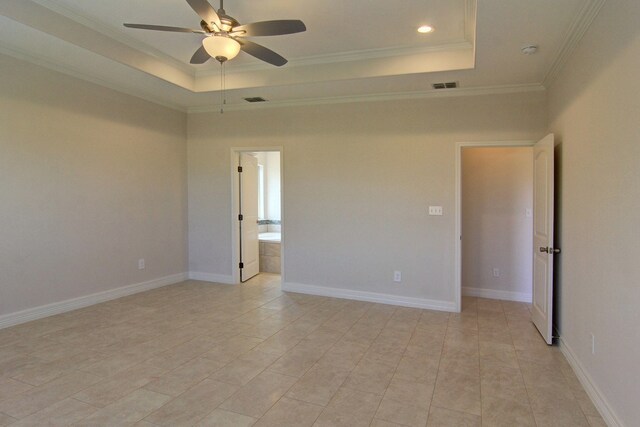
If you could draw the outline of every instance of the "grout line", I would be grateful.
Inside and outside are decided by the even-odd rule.
[[[297,378],[297,382],[296,380],[282,395],[274,404],[269,407],[262,416],[257,419],[260,419],[279,402],[289,391],[302,377],[298,378],[299,377],[293,377],[289,375],[285,375],[293,378]],[[305,337],[309,335],[314,331],[319,328],[325,323],[338,314],[344,311],[346,309],[343,307],[338,309],[334,314],[324,321],[311,331],[305,335]],[[258,376],[267,371],[270,366],[277,362],[280,358],[284,356],[284,354],[279,357],[273,362],[265,367],[262,371],[252,378],[250,382]],[[371,306],[367,309],[363,313],[354,323],[349,329],[349,330],[363,317],[366,312],[370,310]],[[312,308],[305,313],[310,313],[315,306],[321,305],[327,302],[327,300],[321,300],[319,303],[311,307]],[[237,394],[239,390],[245,386],[246,384],[239,387],[238,390],[227,399],[225,401],[231,398]],[[323,352],[323,355],[328,351],[336,345],[335,344]],[[296,347],[299,343],[293,347],[285,352],[285,354],[292,350]],[[341,336],[336,342],[337,343],[348,331],[344,332]],[[268,303],[266,303],[256,308],[259,308]],[[280,311],[286,308],[288,305],[282,308]],[[277,299],[282,297],[284,295],[280,295],[282,296],[275,298]],[[292,323],[293,322],[288,322],[287,326]],[[278,332],[284,329],[283,326]],[[310,370],[310,367],[303,375]],[[323,410],[318,416],[318,418],[323,411],[324,413],[324,408]],[[269,338],[276,334],[276,333],[272,334]],[[223,401],[218,407],[224,403]],[[294,303],[290,304],[289,305],[295,304],[295,300]],[[302,317],[301,315],[298,319]],[[315,366],[315,364],[311,367]],[[286,374],[282,374],[280,375],[284,375]],[[347,305],[348,303],[344,304]],[[245,414],[240,414],[243,415]]]
[[[531,403],[531,398],[529,389],[523,375],[521,367],[520,359],[517,353],[515,342],[513,338],[511,327],[507,321],[508,332],[511,338],[512,344],[516,358],[516,362],[518,366],[518,371],[526,392],[529,409],[531,415],[533,419],[535,425],[538,426],[538,423],[535,416]]]
[[[429,403],[429,411],[427,420],[427,424],[431,414],[431,408],[434,406],[433,401],[435,396],[437,383],[440,371],[441,360],[443,355],[444,345],[446,341],[447,334],[449,327],[449,322],[452,316],[453,316],[457,313],[449,313],[442,341],[440,347],[440,351],[436,368],[436,376],[434,380],[433,389],[430,402]],[[416,327],[417,330],[417,324]]]
[[[389,385],[396,373],[400,362],[399,361],[394,370],[394,372],[389,383],[386,388],[373,414],[373,416],[369,424],[371,425],[375,419],[377,413],[384,398],[387,393]],[[375,342],[382,332],[386,327],[389,323],[393,317],[398,308],[395,308],[392,314],[389,318],[376,337],[371,343]],[[403,354],[403,356],[406,351],[406,345]],[[373,345],[372,343],[369,348]],[[400,360],[402,360],[402,356]],[[414,329],[415,331],[415,326]],[[413,330],[412,333],[413,335]],[[365,354],[366,356],[366,351]]]
[[[296,377],[297,379],[280,397],[274,404],[270,406],[268,410],[260,417],[259,416],[258,420],[260,419],[273,408],[276,404],[280,402],[297,382],[312,368],[317,364],[317,360],[311,368],[310,368],[299,378]],[[370,307],[364,311],[362,315],[358,318],[348,330],[342,334],[340,338],[336,342],[337,344],[340,340],[362,317],[365,313],[372,308]],[[331,319],[336,315],[337,315],[345,310],[344,307],[337,311],[334,315],[330,317],[320,324],[316,329],[320,328],[322,325]],[[329,405],[328,403],[318,415],[316,419],[320,416]],[[327,353],[336,343],[323,352],[323,355]],[[270,366],[277,362],[281,358],[277,358]],[[306,336],[310,335],[313,332],[309,332]],[[299,343],[291,349],[292,351]],[[309,401],[304,403],[310,403]],[[269,368],[267,367],[265,370]],[[263,370],[261,373],[265,371]],[[283,357],[284,355],[280,356]],[[346,382],[346,377],[345,380]]]
[[[348,379],[353,371],[357,368],[360,362],[364,357],[375,341],[379,336],[381,332],[384,327],[380,329],[380,331],[376,336],[371,342],[362,355],[354,364],[354,368],[349,371],[349,375],[346,376],[340,385],[323,410],[318,417],[320,417],[324,412],[331,404],[335,398],[338,391],[342,388],[344,384]],[[355,326],[365,315],[368,312],[377,304],[375,303],[365,303],[370,305],[362,314],[341,337],[328,351],[341,341],[343,337],[349,333]],[[374,416],[372,419],[376,417],[374,412]],[[376,410],[377,413],[377,407]]]

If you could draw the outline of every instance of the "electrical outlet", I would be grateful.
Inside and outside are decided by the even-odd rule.
[[[592,354],[595,354],[595,335],[593,334],[591,334],[591,348]]]
[[[401,277],[401,272],[399,271],[394,271],[393,278],[394,282],[401,282],[402,278]]]
[[[500,272],[498,268],[494,268],[493,271],[493,276],[496,277],[500,277]]]
[[[138,269],[141,270],[145,269],[145,259],[139,259],[138,262]]]

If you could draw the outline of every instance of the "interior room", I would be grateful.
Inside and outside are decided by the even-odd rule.
[[[640,2],[633,0],[461,0],[320,2],[168,0],[163,1],[2,0],[0,10],[0,426],[80,425],[475,426],[634,426],[640,418],[639,264],[640,160]]]
[[[532,303],[533,227],[533,151],[531,147],[514,146],[492,147],[475,146],[462,148],[461,188],[462,254],[461,253],[462,295]]]

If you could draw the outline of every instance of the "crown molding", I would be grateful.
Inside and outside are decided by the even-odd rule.
[[[231,111],[254,110],[269,108],[295,107],[304,106],[367,102],[386,101],[456,97],[490,95],[531,92],[543,92],[547,90],[539,83],[534,84],[508,85],[455,89],[433,90],[414,92],[400,92],[380,94],[370,94],[351,96],[329,97],[279,101],[273,101],[257,104],[225,104],[224,111]],[[206,106],[187,108],[187,114],[219,112],[220,108],[219,103]]]
[[[152,56],[159,60],[166,62],[167,64],[195,77],[195,73],[192,67],[159,50],[117,31],[112,27],[95,20],[79,11],[60,4],[51,0],[30,0],[54,12],[85,26],[90,28],[95,31],[148,55]]]
[[[552,85],[584,36],[586,32],[591,25],[606,1],[607,0],[588,0],[584,5],[571,24],[568,30],[562,45],[559,50],[556,58],[543,80],[542,85],[547,88]]]
[[[126,88],[118,84],[101,79],[75,68],[61,62],[53,61],[25,53],[6,46],[0,43],[0,53],[47,69],[107,88],[126,95],[135,97],[164,107],[182,112],[187,112],[186,108],[177,104],[169,103],[163,100],[148,95],[146,91],[137,91]]]
[[[295,100],[273,101],[262,104],[230,104],[225,106],[225,110],[230,111],[252,110],[272,108],[350,103],[436,98],[486,95],[546,91],[545,87],[539,84],[523,84],[521,85],[508,85],[438,90],[431,90],[415,92],[397,92],[381,94],[366,94],[362,95],[314,98]],[[176,104],[167,102],[161,99],[150,96],[144,91],[136,91],[96,77],[62,63],[41,58],[5,46],[0,43],[0,53],[39,66],[110,89],[123,94],[136,97],[161,106],[189,114],[219,112],[219,105],[215,104],[198,107],[186,107]]]
[[[399,47],[372,49],[310,56],[291,59],[286,66],[288,68],[333,64],[366,60],[375,59],[384,59],[410,55],[415,54],[423,54],[436,52],[466,50],[473,49],[474,46],[468,41],[458,41],[435,46],[419,47]],[[227,75],[256,71],[269,70],[274,67],[261,61],[254,64],[248,64],[236,67],[227,66]],[[213,69],[197,70],[195,74],[196,78],[204,77],[208,77],[219,74],[218,68]]]
[[[529,92],[539,92],[547,90],[542,84],[505,85],[480,87],[406,92],[396,92],[380,94],[371,94],[331,97],[314,98],[295,100],[273,101],[262,104],[229,104],[225,106],[225,110],[230,111],[253,110],[269,108],[279,108],[300,106],[323,105],[350,103],[438,98],[489,95]],[[144,91],[136,91],[108,81],[95,77],[61,62],[53,61],[34,56],[0,44],[0,53],[39,66],[95,84],[99,85],[126,95],[133,96],[161,106],[189,114],[219,112],[219,104],[187,108],[150,96]]]
[[[470,43],[471,43],[475,46],[476,35],[477,27],[477,0],[465,0],[465,39]]]

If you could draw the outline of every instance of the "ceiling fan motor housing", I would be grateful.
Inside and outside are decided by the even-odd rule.
[[[240,24],[236,19],[230,16],[226,15],[223,9],[220,9],[218,12],[219,17],[222,24],[222,26],[221,30],[228,32],[232,31],[233,27],[239,26]]]

